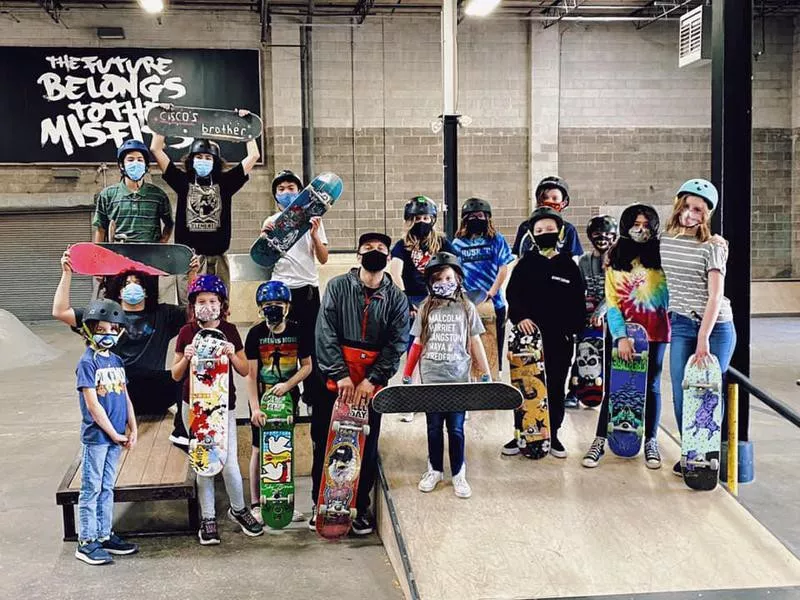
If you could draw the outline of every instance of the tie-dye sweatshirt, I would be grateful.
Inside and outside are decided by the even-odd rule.
[[[669,297],[665,273],[662,269],[652,269],[643,267],[637,258],[633,260],[631,272],[606,268],[605,293],[608,306],[607,323],[614,341],[626,336],[625,321],[637,323],[645,327],[650,342],[670,342],[670,325],[667,313]]]

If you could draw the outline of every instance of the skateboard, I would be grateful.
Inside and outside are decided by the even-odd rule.
[[[189,452],[190,464],[197,474],[203,476],[213,476],[222,471],[227,453],[229,362],[227,356],[220,355],[220,348],[227,340],[221,331],[214,329],[202,329],[195,336],[192,343],[195,348],[195,354],[190,361],[189,426],[190,431]]]
[[[266,416],[266,422],[260,431],[261,446],[260,461],[260,495],[261,513],[265,524],[274,529],[284,528],[291,523],[294,511],[293,442],[294,401],[289,393],[280,397],[265,393],[260,399],[260,407]]]
[[[310,230],[312,217],[324,215],[342,194],[343,183],[340,177],[334,173],[323,173],[314,178],[312,182],[302,190],[287,208],[283,210],[274,222],[274,229],[266,234],[262,234],[250,247],[250,256],[256,263],[265,267],[273,267],[278,260],[283,257],[290,248]]]
[[[82,242],[70,246],[70,263],[73,271],[79,274],[101,276],[113,276],[128,271],[135,270],[150,275],[168,275],[166,272],[117,253],[106,247],[90,242]]]
[[[722,409],[721,393],[722,385],[722,376],[718,360],[711,354],[709,358],[709,365],[705,367],[692,365],[693,354],[686,365],[682,385],[683,391],[682,439],[681,464],[684,480],[687,486],[696,490],[711,490],[715,488],[719,479],[721,439]]]
[[[609,420],[607,428],[609,449],[620,457],[634,457],[640,452],[643,433],[649,345],[645,328],[635,323],[626,323],[627,337],[634,339],[634,355],[632,361],[626,362],[619,359],[616,345],[612,350],[612,360],[609,387]]]
[[[497,346],[497,318],[494,306],[491,300],[486,300],[475,305],[485,330],[480,336],[482,341],[490,368],[491,377],[495,381],[499,379],[499,364]],[[477,362],[473,360],[471,372],[474,381],[478,381],[483,374],[477,366]]]
[[[157,243],[100,243],[98,245],[130,259],[137,261],[161,271],[165,274],[174,275],[186,274],[189,270],[189,266],[193,253],[189,247],[179,244]]]
[[[582,333],[577,345],[575,358],[576,370],[570,381],[570,388],[581,403],[588,407],[594,407],[602,404],[604,389],[604,328],[587,326]]]
[[[367,406],[358,407],[337,399],[334,404],[323,466],[323,472],[317,504],[316,531],[322,538],[339,539],[348,533],[357,514],[355,506],[361,467],[362,453],[369,430]]]
[[[240,117],[237,111],[220,109],[166,105],[159,104],[152,107],[148,112],[146,117],[147,125],[155,132],[165,136],[193,138],[203,138],[233,142],[246,142],[261,136],[263,126],[261,118],[253,113]]]
[[[380,413],[443,412],[453,412],[502,409],[516,409],[520,407],[523,399],[518,389],[508,384],[497,382],[475,383],[441,383],[394,385],[382,389],[374,396],[373,409]]]
[[[550,432],[549,409],[544,360],[544,350],[540,331],[537,326],[532,335],[528,335],[519,330],[516,325],[511,325],[508,336],[508,353],[511,381],[523,396],[523,403],[515,412],[515,436],[522,455],[532,459],[541,459],[550,452]]]

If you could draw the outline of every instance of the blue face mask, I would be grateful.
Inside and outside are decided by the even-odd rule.
[[[298,194],[294,192],[281,192],[276,195],[276,200],[279,206],[284,209],[290,205],[292,201],[296,198]]]
[[[126,176],[133,181],[138,181],[142,179],[146,171],[146,165],[142,162],[137,161],[133,162],[126,163],[124,167],[124,171]]]
[[[121,290],[121,299],[126,303],[130,305],[136,305],[142,302],[145,298],[145,293],[143,287],[136,283],[129,283]]]
[[[103,349],[108,349],[112,348],[117,344],[120,334],[108,333],[101,334],[95,334],[91,337],[95,345]]]
[[[210,175],[213,169],[214,163],[213,159],[204,159],[195,157],[193,160],[193,167],[197,175],[201,177],[206,177]]]

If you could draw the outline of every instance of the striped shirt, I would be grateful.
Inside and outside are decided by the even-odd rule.
[[[669,310],[690,318],[694,316],[702,318],[708,299],[708,271],[717,270],[724,276],[726,272],[726,264],[728,253],[727,246],[709,241],[700,243],[694,236],[683,235],[673,236],[663,235],[660,242],[662,266],[666,274],[669,291]],[[733,317],[729,299],[723,296],[717,321],[722,322],[732,321]]]
[[[108,232],[111,220],[115,222],[115,236],[125,236],[128,242],[159,242],[161,235],[161,221],[170,228],[173,224],[170,201],[162,189],[150,183],[144,183],[138,191],[131,191],[124,182],[104,188],[98,195],[93,223],[94,227],[101,227]]]

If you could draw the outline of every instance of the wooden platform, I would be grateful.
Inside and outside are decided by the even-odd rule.
[[[565,461],[549,457],[539,461],[500,456],[500,447],[511,438],[512,417],[511,413],[474,412],[466,425],[467,447],[467,474],[474,495],[465,501],[454,496],[446,460],[446,481],[429,495],[417,491],[417,483],[426,466],[425,419],[421,414],[409,425],[390,415],[384,418],[380,446],[386,476],[419,597],[424,599],[511,598],[543,598],[697,590],[781,587],[800,585],[800,561],[721,487],[712,492],[692,492],[670,470],[679,457],[679,446],[663,433],[659,436],[664,464],[659,471],[646,470],[642,456],[625,460],[606,454],[597,469],[584,469],[579,461],[593,438],[598,410],[568,411],[561,438],[571,455]],[[410,596],[400,552],[384,502],[379,498],[379,531],[406,594]]]

